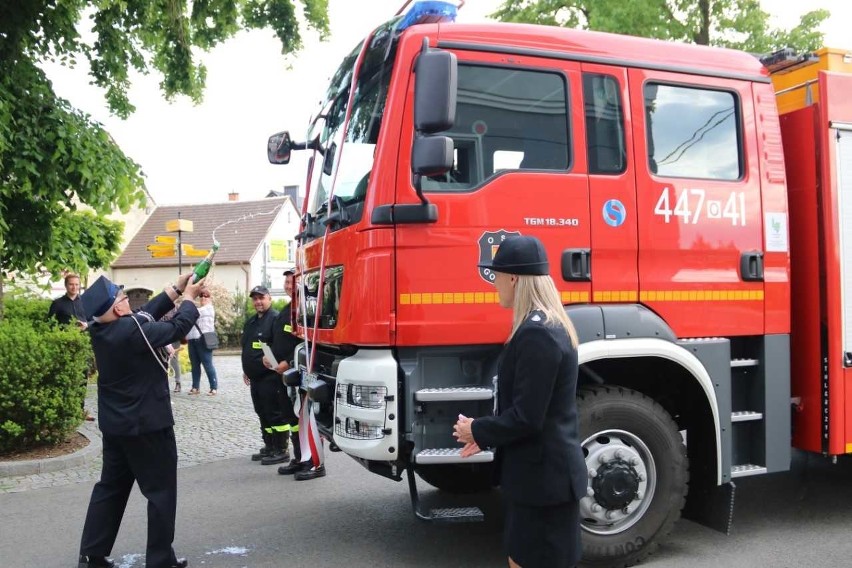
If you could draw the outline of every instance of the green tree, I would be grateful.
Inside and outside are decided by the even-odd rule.
[[[799,25],[790,30],[770,29],[769,14],[761,9],[759,0],[634,0],[626,2],[622,0],[506,0],[492,16],[502,21],[534,23],[600,31],[660,39],[733,48],[756,53],[767,53],[787,46],[801,52],[814,50],[821,46],[823,35],[817,28],[829,17],[829,11],[820,9],[808,12],[801,17]]]
[[[295,0],[3,0],[0,4],[0,320],[2,316],[3,281],[13,272],[30,273],[46,271],[57,277],[61,269],[106,266],[117,251],[120,241],[115,224],[102,217],[117,208],[125,212],[134,204],[144,202],[143,175],[138,164],[124,154],[100,124],[56,95],[40,65],[50,60],[72,67],[81,59],[88,62],[93,83],[103,89],[108,107],[123,119],[135,110],[128,97],[131,71],[160,74],[162,94],[169,100],[180,94],[200,102],[207,72],[197,58],[198,50],[208,50],[244,29],[270,28],[281,41],[282,53],[292,53],[303,45]],[[301,0],[301,11],[308,28],[317,31],[322,39],[328,34],[327,0]],[[91,207],[96,215],[76,213],[78,203]],[[83,29],[82,18],[89,20],[91,30]]]

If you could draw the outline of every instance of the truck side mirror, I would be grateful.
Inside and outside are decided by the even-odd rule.
[[[417,137],[414,142],[412,153],[412,173],[424,176],[431,176],[443,174],[450,170],[453,165],[454,157],[454,147],[452,138],[444,136],[429,136],[425,137]]]
[[[449,130],[455,123],[457,102],[458,74],[457,60],[455,54],[441,50],[430,50],[425,47],[418,57],[415,66],[415,92],[414,121],[416,130],[425,134],[430,134]]]
[[[273,164],[289,164],[292,145],[288,130],[274,134],[268,138],[268,142],[267,151],[268,161]]]

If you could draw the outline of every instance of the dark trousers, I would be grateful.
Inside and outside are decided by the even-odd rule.
[[[147,499],[148,527],[146,557],[146,568],[167,568],[175,564],[176,558],[172,545],[174,539],[177,491],[176,486],[177,452],[173,427],[135,436],[123,436],[103,435],[103,463],[100,481],[93,488],[81,541],[80,555],[106,556],[111,553],[134,481],[138,483],[141,492]]]
[[[260,390],[260,383],[265,379],[250,379],[250,394],[254,410],[258,417],[259,418],[261,431],[264,432],[268,430],[270,426],[266,419],[262,402],[262,396]]]
[[[288,431],[290,427],[298,424],[298,420],[294,413],[291,400],[287,394],[287,390],[279,376],[266,377],[258,381],[258,399],[262,416],[260,424],[273,431]],[[256,381],[252,381],[253,386]]]

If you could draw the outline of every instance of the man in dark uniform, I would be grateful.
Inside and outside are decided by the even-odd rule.
[[[263,286],[256,286],[251,290],[250,294],[256,314],[247,320],[243,330],[241,359],[245,384],[249,386],[254,409],[259,419],[264,446],[259,453],[252,455],[252,461],[260,461],[262,465],[271,465],[289,461],[288,442],[291,422],[286,414],[286,391],[283,386],[280,375],[263,364],[263,345],[271,346],[273,335],[273,324],[279,312],[271,308],[271,299],[268,289]]]
[[[84,309],[95,320],[89,329],[99,373],[98,386],[99,421],[103,437],[103,462],[101,478],[93,489],[81,540],[79,568],[112,567],[116,564],[108,558],[115,541],[134,480],[148,501],[148,531],[146,557],[146,568],[171,568],[188,566],[187,560],[177,558],[172,547],[175,527],[177,451],[167,375],[167,363],[158,350],[186,335],[197,319],[198,313],[193,301],[204,281],[189,285],[190,273],[179,277],[176,285],[167,288],[135,313],[131,312],[127,297],[118,286],[102,276],[83,295]],[[167,321],[157,321],[174,307],[174,302],[182,293],[188,301],[183,302],[174,317]]]
[[[273,325],[272,352],[279,365],[273,369],[277,374],[282,375],[294,365],[294,353],[301,340],[293,332],[294,327],[291,321],[291,305],[288,305],[277,317]],[[290,423],[290,438],[293,449],[293,455],[290,464],[278,467],[278,473],[282,475],[291,475],[310,470],[311,462],[301,462],[301,451],[298,419],[293,409],[294,398],[286,397],[285,404],[285,413]],[[285,291],[292,300],[294,287],[293,283],[294,275],[293,270],[284,271],[285,282]],[[273,368],[265,358],[263,363],[269,368]],[[298,391],[293,395],[298,397]]]

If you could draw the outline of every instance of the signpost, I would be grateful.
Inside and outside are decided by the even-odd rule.
[[[147,249],[151,254],[152,258],[168,258],[178,256],[178,274],[182,274],[182,259],[184,255],[194,257],[203,257],[207,255],[210,250],[202,249],[196,249],[193,245],[182,242],[182,233],[187,232],[193,232],[193,223],[191,220],[181,219],[178,212],[178,219],[166,221],[166,232],[177,233],[177,236],[165,235],[159,235],[155,237],[156,244],[147,245]]]

